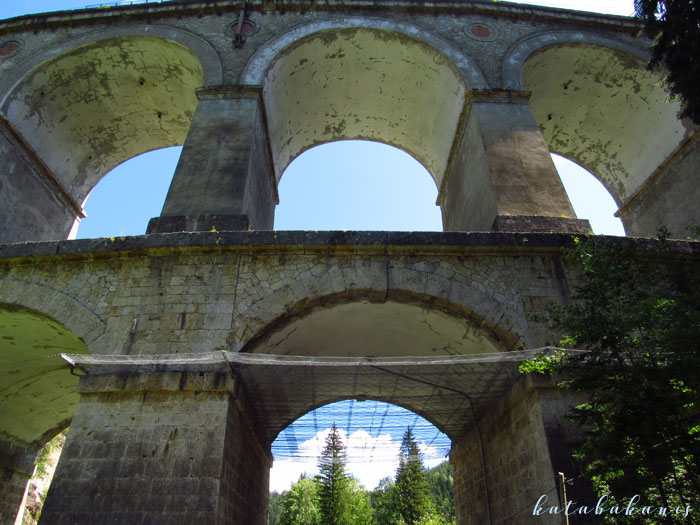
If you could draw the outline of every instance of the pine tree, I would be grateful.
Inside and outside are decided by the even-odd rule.
[[[347,458],[346,451],[339,432],[334,423],[326,439],[326,443],[318,462],[320,473],[317,477],[319,488],[318,492],[322,522],[327,525],[344,525],[350,522],[349,501],[350,503],[349,485],[345,470],[345,466]]]
[[[404,434],[399,455],[399,465],[397,469],[395,486],[400,514],[407,525],[419,524],[433,510],[433,506],[422,461],[422,455],[413,434],[412,430],[409,426]]]

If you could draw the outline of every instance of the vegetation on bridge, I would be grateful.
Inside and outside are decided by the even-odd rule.
[[[590,238],[579,242],[569,257],[582,268],[583,276],[570,306],[549,308],[549,326],[567,337],[562,341],[568,347],[589,350],[586,354],[542,358],[525,364],[522,370],[560,374],[566,379],[559,385],[586,394],[589,400],[573,409],[572,419],[584,429],[585,437],[575,450],[599,497],[604,497],[608,507],[619,505],[624,508],[632,501],[639,507],[650,506],[656,518],[663,508],[669,511],[664,523],[700,523],[700,417],[698,411],[700,392],[700,274],[697,262],[673,249],[670,243],[661,237],[657,250],[643,250],[633,241]],[[640,516],[606,516],[616,523],[639,522]]]

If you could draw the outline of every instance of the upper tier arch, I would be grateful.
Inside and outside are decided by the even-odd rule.
[[[370,27],[362,26],[363,18],[352,18],[307,25],[296,33],[277,40],[254,60],[245,79],[262,84],[275,177],[278,182],[286,168],[297,156],[314,146],[339,140],[356,139],[379,141],[396,147],[410,154],[428,170],[439,188],[445,173],[468,87],[462,71],[454,61],[455,52],[448,49],[452,57],[420,38],[407,34],[408,30],[401,24],[374,21]],[[263,76],[258,75],[266,64]]]
[[[508,52],[503,63],[503,73],[504,87],[507,89],[520,90],[524,89],[522,74],[522,69],[526,61],[535,53],[547,47],[565,44],[588,44],[608,47],[635,56],[641,60],[648,62],[651,56],[647,51],[618,40],[596,34],[576,31],[553,31],[528,36],[515,44]]]
[[[240,84],[245,85],[261,85],[268,69],[276,58],[284,49],[298,41],[315,33],[337,29],[356,28],[374,29],[399,33],[421,41],[439,51],[451,60],[459,70],[470,89],[488,89],[488,84],[480,69],[474,61],[448,42],[417,26],[397,21],[371,17],[341,17],[332,19],[314,21],[296,27],[282,34],[257,50],[250,59],[240,75]]]
[[[44,49],[30,57],[0,79],[0,107],[4,107],[7,99],[29,73],[43,64],[63,54],[68,53],[85,45],[117,38],[140,37],[151,36],[178,43],[191,51],[198,59],[202,69],[204,85],[217,85],[223,83],[223,67],[219,55],[211,44],[197,35],[184,29],[165,25],[149,25],[133,26],[127,25],[114,28],[90,32]]]
[[[574,161],[596,176],[604,185],[621,208],[640,192],[674,154],[694,135],[695,129],[690,123],[679,120],[680,106],[679,101],[668,101],[668,93],[663,86],[663,72],[647,69],[649,57],[647,51],[617,40],[583,32],[562,31],[535,35],[522,40],[510,50],[504,64],[504,80],[508,88],[531,91],[530,106],[551,151]]]
[[[13,78],[4,80],[5,94],[2,101],[2,111],[9,121],[76,202],[82,202],[101,177],[122,162],[147,151],[183,143],[197,103],[195,89],[206,83],[220,82],[222,78],[220,60],[209,44],[189,32],[167,27],[146,26],[101,31],[82,36],[33,57],[22,65]]]

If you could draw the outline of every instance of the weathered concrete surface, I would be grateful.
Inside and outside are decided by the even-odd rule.
[[[197,110],[161,214],[166,217],[209,215],[246,217],[236,229],[247,230],[251,227],[260,230],[271,230],[273,226],[274,207],[277,202],[276,188],[267,141],[267,127],[260,106],[258,90],[222,88],[200,91]],[[222,224],[214,225],[207,231],[231,229]],[[162,228],[150,231],[169,231]]]
[[[697,232],[692,229],[700,224],[694,212],[700,199],[700,186],[696,181],[697,167],[700,163],[700,135],[696,133],[692,139],[685,142],[652,177],[648,179],[640,190],[620,208],[618,214],[627,226],[627,234],[632,235],[644,235],[656,228],[664,227],[671,231],[674,238],[700,238]]]
[[[275,156],[275,170],[278,180],[291,161],[308,148],[331,141],[350,139],[374,140],[397,146],[415,157],[432,175],[437,185],[441,185],[466,91],[465,82],[453,64],[441,53],[417,39],[393,32],[359,28],[349,28],[316,33],[285,48],[271,65],[264,79],[265,103],[270,123],[270,140]]]
[[[181,144],[187,132],[196,104],[194,89],[202,85],[203,79],[201,66],[192,52],[183,46],[161,38],[147,37],[130,37],[105,40],[83,46],[48,61],[24,77],[21,83],[3,103],[2,110],[70,193],[81,203],[101,176],[125,160],[152,149]]]
[[[523,66],[523,87],[532,93],[530,104],[552,151],[573,160],[591,172],[597,175],[619,204],[624,203],[677,147],[692,134],[692,127],[676,118],[681,106],[678,102],[668,102],[668,94],[662,86],[662,71],[645,71],[646,62],[615,49],[592,45],[571,44],[547,48],[532,56]],[[596,111],[590,109],[590,100],[595,100]]]
[[[0,522],[10,524],[16,523],[16,519],[24,514],[24,500],[26,496],[27,485],[35,470],[34,462],[39,449],[28,449],[10,442],[0,441]]]
[[[98,385],[89,383],[84,387],[81,402],[76,413],[42,513],[42,522],[105,522],[126,524],[163,522],[178,523],[264,524],[267,520],[267,490],[270,461],[236,403],[235,386],[229,378],[224,377],[210,385],[204,385],[199,377],[188,379],[179,376],[173,385],[156,377],[148,384],[138,384],[136,390],[123,378],[112,378],[111,382]]]
[[[525,220],[498,227],[499,217],[547,217],[552,231],[567,231],[551,219],[574,219],[575,214],[551,159],[548,148],[527,103],[528,93],[508,91],[502,92],[472,93],[463,136],[445,188],[440,197],[443,201],[443,221],[446,230],[472,230],[543,231],[542,228],[533,227]],[[575,232],[588,234],[590,227],[582,223]]]
[[[11,304],[0,304],[0,385],[0,440],[11,442],[21,447],[39,448],[67,425],[71,418],[78,397],[76,393],[77,377],[65,374],[65,365],[57,355],[62,352],[86,352],[85,344],[72,332],[46,315]]]
[[[223,1],[86,10],[50,16],[36,15],[0,22],[0,35],[14,50],[0,58],[0,109],[46,170],[48,178],[56,181],[34,205],[21,198],[38,185],[31,169],[5,168],[6,215],[20,219],[0,231],[3,241],[67,236],[69,217],[80,214],[79,205],[57,206],[64,196],[79,204],[109,168],[145,150],[183,143],[191,134],[162,224],[150,231],[201,227],[194,216],[230,216],[226,230],[247,219],[254,230],[271,228],[276,184],[285,168],[298,154],[320,143],[347,138],[365,138],[390,143],[412,154],[428,168],[437,183],[447,229],[490,230],[498,217],[574,217],[546,157],[547,148],[570,157],[593,171],[608,187],[622,208],[627,231],[651,236],[661,224],[678,231],[698,221],[697,207],[671,206],[677,197],[663,197],[666,190],[679,197],[697,169],[696,160],[677,160],[696,129],[677,119],[678,104],[663,104],[666,94],[658,85],[659,73],[645,70],[648,41],[633,36],[641,26],[626,18],[486,2],[385,2],[375,5],[349,0],[327,6],[304,1],[290,4],[248,1],[250,24],[255,28],[241,48],[231,47],[238,6]],[[218,116],[212,100],[199,100],[201,118],[194,121],[197,87],[260,90],[259,113],[254,119],[220,100]],[[474,103],[474,92],[495,94],[526,89],[531,91],[532,115],[497,114]],[[496,126],[511,137],[500,145],[501,167],[495,166],[491,153]],[[182,203],[183,178],[195,188],[210,188],[190,203]],[[514,223],[519,229],[538,228],[532,219]],[[17,159],[16,145],[4,149],[3,158]],[[571,222],[564,221],[554,229],[570,232]],[[660,185],[661,173],[672,173],[674,178]],[[485,111],[479,127],[470,123]]]
[[[0,199],[7,213],[0,214],[0,229],[3,233],[2,240],[6,242],[22,242],[28,239],[39,240],[52,240],[66,236],[77,216],[83,217],[82,208],[65,192],[61,192],[56,181],[48,169],[7,120],[0,116],[0,156],[3,160],[3,175],[0,181]]]
[[[566,445],[573,443],[581,437],[566,419],[566,411],[576,400],[558,390],[550,380],[535,375],[525,377],[479,422],[479,428],[454,445],[449,459],[455,468],[455,503],[461,524],[489,524],[489,504],[493,523],[516,523],[520,524],[561,523],[561,515],[546,513],[538,515],[534,513],[536,503],[544,495],[547,499],[543,505],[547,510],[551,506],[562,507],[563,500],[558,472],[563,472],[569,480],[581,474],[565,451]],[[575,485],[566,487],[568,498],[587,505],[596,504],[591,492],[580,479]],[[571,516],[571,523],[588,523],[587,517]]]

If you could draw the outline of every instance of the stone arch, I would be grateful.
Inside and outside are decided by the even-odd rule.
[[[376,19],[351,17],[315,22],[294,29],[260,50],[251,60],[241,77],[242,84],[262,84],[275,175],[277,182],[291,161],[310,147],[339,140],[360,139],[382,142],[404,150],[425,166],[439,187],[444,176],[468,86],[485,86],[484,78],[467,58],[442,41],[413,26]]]
[[[450,43],[420,27],[402,22],[372,17],[341,17],[332,19],[313,21],[296,27],[284,33],[257,50],[250,59],[240,76],[240,84],[245,85],[262,85],[265,73],[280,52],[295,42],[313,34],[319,32],[345,28],[370,28],[400,33],[422,41],[438,50],[450,59],[460,71],[465,81],[471,89],[488,89],[488,83],[477,64]]]
[[[676,102],[667,103],[668,94],[661,84],[663,77],[660,71],[651,71],[646,68],[649,56],[647,51],[618,40],[583,32],[564,31],[539,34],[522,40],[509,51],[503,69],[504,83],[510,89],[524,89],[531,92],[530,105],[550,150],[579,164],[600,180],[621,208],[635,195],[667,160],[692,137],[694,132],[689,125],[678,119],[680,105]]]
[[[93,344],[106,330],[106,322],[88,306],[66,293],[46,285],[14,280],[5,280],[0,285],[0,294],[5,302],[15,306],[37,311],[63,325],[87,345]]]
[[[439,355],[500,352],[519,348],[520,332],[517,328],[525,321],[507,307],[462,284],[450,283],[448,279],[435,276],[435,286],[442,294],[432,295],[408,289],[387,290],[355,289],[328,292],[293,300],[284,289],[255,303],[250,309],[242,312],[247,320],[247,324],[234,324],[232,334],[236,351],[294,354],[297,341],[288,339],[289,333],[297,330],[295,323],[302,322],[303,327],[314,331],[319,328],[313,317],[329,312],[334,319],[339,316],[348,320],[347,332],[352,334],[357,324],[380,323],[380,319],[400,319],[405,323],[422,324],[421,328],[430,330],[432,316],[436,322],[450,327],[446,329],[454,338],[461,337],[468,343],[464,346],[453,345],[446,340],[439,344],[437,339],[422,345],[416,344],[415,350],[408,350],[408,355]],[[340,350],[339,355],[381,355],[382,338],[371,341],[372,351],[365,345],[356,353]],[[335,333],[340,340],[348,334],[336,331],[338,326],[333,319],[327,319],[322,323],[329,334]],[[314,281],[324,288],[323,278],[312,278],[306,283],[311,286]],[[303,355],[323,355],[309,346]],[[402,330],[392,328],[389,337],[397,336]],[[280,295],[292,300],[285,304],[280,301]],[[487,347],[480,352],[475,350],[480,344]],[[286,348],[287,343],[292,343],[292,347]],[[452,323],[460,323],[459,328]],[[426,332],[427,340],[431,336]]]
[[[522,68],[530,56],[547,47],[568,44],[587,44],[608,47],[635,56],[641,60],[648,62],[650,58],[649,52],[619,40],[596,34],[576,31],[555,31],[551,32],[540,33],[526,37],[515,44],[507,53],[504,61],[503,70],[504,88],[518,90],[523,90]]]
[[[3,84],[2,112],[72,198],[80,203],[104,174],[122,162],[147,151],[184,143],[197,102],[195,89],[206,83],[221,82],[222,75],[219,57],[209,43],[188,32],[164,26],[145,26],[99,31],[68,41],[30,59],[19,68],[17,74]]]
[[[58,353],[87,353],[87,346],[77,335],[63,324],[39,310],[32,309],[12,303],[0,303],[0,365],[0,430],[0,440],[25,448],[38,450],[45,442],[69,424],[78,401],[77,387],[78,377],[72,374]]]
[[[223,83],[223,66],[217,52],[211,44],[199,36],[186,30],[172,26],[156,25],[130,26],[126,25],[118,28],[110,28],[87,33],[54,45],[49,48],[30,57],[11,71],[8,75],[0,79],[0,107],[4,105],[7,98],[27,74],[48,61],[82,46],[105,40],[142,36],[152,36],[177,43],[189,49],[198,59],[202,66],[204,85],[218,85]]]

